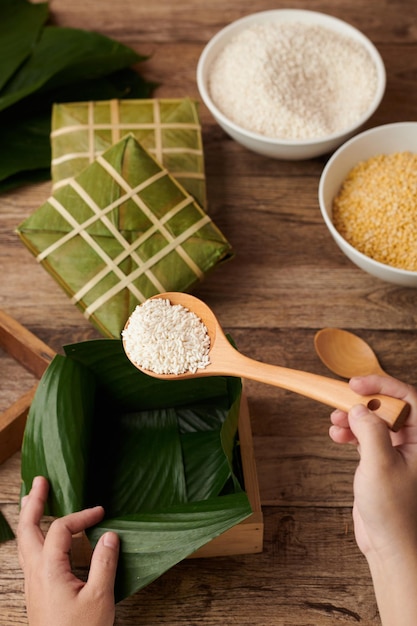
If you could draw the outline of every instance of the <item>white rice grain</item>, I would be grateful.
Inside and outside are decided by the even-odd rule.
[[[352,37],[348,37],[320,25],[297,23],[272,23],[256,24],[241,31],[229,42],[212,63],[209,79],[209,91],[214,102],[221,112],[235,123],[249,130],[269,137],[296,140],[314,139],[337,133],[357,122],[366,112],[374,99],[377,87],[377,72],[373,59],[364,45]]]
[[[181,305],[173,305],[168,299],[156,298],[137,306],[129,319],[129,323],[122,333],[125,350],[131,361],[140,367],[158,374],[181,374],[187,372],[195,373],[199,369],[205,368],[210,362],[209,356],[210,342],[206,326],[198,316]]]

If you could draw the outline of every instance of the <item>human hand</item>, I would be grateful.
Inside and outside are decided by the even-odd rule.
[[[404,427],[397,433],[392,433],[381,419],[361,405],[352,408],[348,415],[342,411],[336,409],[331,415],[332,425],[329,432],[331,438],[337,443],[356,443],[361,459],[354,478],[354,517],[356,538],[360,549],[366,556],[369,551],[397,550],[396,542],[400,535],[407,536],[417,547],[417,391],[408,385],[391,377],[371,376],[352,378],[349,384],[354,391],[362,395],[382,394],[402,399],[410,403],[411,409]]]
[[[417,610],[417,598],[415,592],[417,585],[417,390],[393,378],[371,375],[364,377],[352,378],[349,383],[354,392],[364,395],[383,394],[406,400],[411,406],[410,413],[402,429],[396,433],[389,430],[385,422],[362,405],[354,406],[348,414],[336,409],[331,415],[330,437],[337,443],[355,443],[358,447],[360,461],[355,473],[353,517],[357,544],[367,559],[372,576],[381,619],[384,626],[415,626]]]
[[[96,507],[71,514],[53,521],[45,538],[40,528],[40,523],[47,497],[49,486],[47,480],[42,477],[35,477],[30,494],[23,498],[17,533],[20,564],[23,570],[25,579],[25,591],[29,626],[113,626],[115,616],[114,585],[119,549],[119,541],[116,533],[108,532],[101,537],[94,550],[87,582],[83,582],[72,574],[69,558],[72,536],[99,522],[103,518],[104,511],[102,507]]]

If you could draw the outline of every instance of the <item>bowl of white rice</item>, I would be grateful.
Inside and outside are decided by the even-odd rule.
[[[292,160],[308,159],[331,152],[361,129],[377,109],[385,93],[386,75],[383,60],[373,43],[356,28],[333,16],[308,10],[284,9],[259,12],[234,21],[215,35],[204,48],[197,64],[197,83],[201,98],[217,122],[229,136],[250,150],[274,158]]]

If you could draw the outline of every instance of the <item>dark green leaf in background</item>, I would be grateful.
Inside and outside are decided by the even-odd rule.
[[[144,79],[132,67],[147,58],[129,47],[95,32],[45,25],[48,17],[48,3],[34,4],[25,0],[0,0],[0,192],[28,182],[50,178],[51,153],[50,138],[52,105],[56,102],[65,102],[150,97],[156,85]]]
[[[40,169],[50,169],[51,151],[49,142],[50,126],[50,111],[46,115],[39,114],[20,119],[11,119],[7,117],[3,123],[0,115],[0,133],[1,151],[7,153],[7,158],[0,158],[0,180],[10,177],[22,171],[28,171]]]
[[[50,168],[46,169],[41,169],[17,172],[16,174],[11,176],[4,180],[0,180],[0,193],[11,191],[19,187],[42,182],[50,180]]]
[[[0,111],[23,99],[32,93],[72,83],[80,80],[93,79],[114,72],[144,59],[132,49],[99,34],[81,30],[48,26],[43,29],[41,37],[32,54],[0,93]]]
[[[44,24],[48,18],[48,3],[35,4],[22,0],[1,0],[0,5],[0,87],[1,90],[10,78],[32,52]]]

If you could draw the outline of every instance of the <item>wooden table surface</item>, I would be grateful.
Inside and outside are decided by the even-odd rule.
[[[264,550],[261,554],[183,561],[143,591],[117,605],[116,625],[276,625],[318,626],[360,623],[364,626],[380,624],[367,565],[356,546],[351,518],[352,481],[357,461],[356,448],[335,446],[328,437],[329,408],[297,395],[256,383],[247,384],[265,525]],[[318,181],[327,157],[291,162],[268,159],[247,151],[225,135],[201,104],[209,204],[208,212],[233,245],[237,258],[211,274],[194,292],[209,304],[245,354],[264,361],[327,375],[313,348],[314,333],[322,327],[333,326],[352,330],[371,343],[388,372],[413,384],[417,382],[416,355],[417,291],[382,282],[357,269],[335,246],[321,218],[317,199]],[[415,119],[417,108],[417,4],[411,0],[367,0],[314,0],[286,4],[279,0],[182,0],[116,0],[51,0],[51,10],[57,24],[99,31],[151,56],[139,69],[144,76],[160,84],[154,96],[199,97],[195,77],[197,60],[207,40],[228,22],[254,11],[288,7],[318,10],[340,17],[363,31],[377,46],[387,66],[387,90],[383,102],[368,126]],[[13,229],[48,197],[51,183],[41,183],[0,195],[0,307],[58,352],[64,344],[99,336],[19,241]],[[22,578],[13,541],[0,546],[0,625],[26,625]],[[20,479],[20,457],[18,452],[0,467],[0,507],[14,528],[17,522]],[[33,377],[2,352],[0,360],[0,411],[5,409],[33,384]]]

